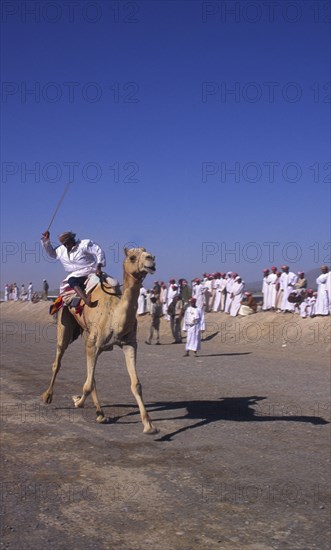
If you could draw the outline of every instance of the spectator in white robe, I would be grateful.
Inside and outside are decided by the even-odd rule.
[[[23,301],[27,301],[27,292],[25,288],[25,285],[23,284],[21,285],[20,294],[20,300]]]
[[[233,317],[237,316],[240,308],[244,290],[245,283],[242,281],[241,277],[237,276],[234,281],[231,292],[232,292],[233,297],[230,308],[230,316],[234,316]]]
[[[269,303],[269,283],[268,279],[270,271],[269,269],[265,268],[263,271],[262,289],[263,301],[262,306],[262,310],[265,311],[268,309]]]
[[[270,272],[267,279],[268,287],[268,295],[267,310],[275,310],[276,306],[276,301],[277,295],[276,284],[278,279],[277,274],[277,267],[272,265],[271,270],[271,274]]]
[[[9,290],[10,288],[8,284],[5,285],[4,294],[4,301],[8,301],[9,299]]]
[[[178,293],[178,286],[174,283],[176,283],[175,279],[170,279],[168,288],[167,293],[167,310],[174,298]],[[167,311],[166,310],[165,318],[169,321],[170,321],[170,317]]]
[[[277,313],[281,311],[281,306],[283,294],[283,290],[282,290],[280,282],[281,272],[278,271],[276,275],[277,275],[277,280],[275,285],[276,291],[276,298],[275,309]]]
[[[205,312],[210,312],[212,303],[213,293],[213,285],[214,277],[210,275],[209,275],[204,283],[203,288],[204,288],[205,308]]]
[[[192,292],[192,296],[196,299],[196,307],[199,309],[204,309],[205,305],[204,288],[202,284],[201,285],[201,281],[199,278],[195,280],[195,284],[196,283]]]
[[[283,265],[282,268],[283,273],[281,274],[280,281],[280,286],[283,292],[282,295],[281,311],[285,313],[288,312],[294,312],[295,308],[294,303],[290,303],[288,300],[288,297],[293,290],[295,289],[295,285],[297,281],[297,277],[294,273],[289,271],[289,267],[287,265]]]
[[[186,343],[185,348],[186,352],[184,356],[189,356],[189,351],[193,351],[196,357],[198,352],[201,348],[201,320],[202,310],[196,306],[196,298],[189,298],[189,304],[185,310],[184,321],[184,329],[187,333]]]
[[[216,272],[214,276],[213,290],[214,294],[212,309],[213,312],[217,312],[220,311],[221,307],[221,297],[222,293],[221,288],[221,273],[217,272]]]
[[[331,271],[329,271],[328,274],[326,285],[327,292],[328,294],[329,310],[330,316],[331,314]]]
[[[221,293],[221,302],[220,309],[223,313],[225,308],[226,290],[226,285],[227,281],[226,277],[226,273],[221,273],[220,285]]]
[[[28,301],[32,301],[33,291],[33,285],[31,281],[28,286],[28,295],[27,297]]]
[[[12,298],[14,301],[18,301],[19,297],[19,291],[16,283],[14,283],[12,290]]]
[[[308,289],[305,294],[304,300],[302,302],[299,307],[300,313],[301,318],[305,318],[313,316],[312,311],[312,307],[315,301],[316,301],[313,297],[313,291],[312,289]]]
[[[327,287],[329,268],[324,264],[321,268],[321,273],[316,280],[317,288],[317,298],[315,310],[315,315],[319,315],[324,316],[329,315],[329,304],[328,285]]]
[[[226,293],[225,307],[224,311],[226,314],[230,314],[231,303],[232,303],[233,298],[232,291],[232,287],[234,283],[235,278],[239,275],[238,274],[234,272],[228,272],[227,276],[226,287],[225,285]]]
[[[167,294],[168,290],[167,287],[164,282],[161,283],[160,298],[160,303],[162,307],[162,312],[165,317],[167,313]]]
[[[138,304],[137,315],[142,315],[146,313],[146,295],[147,293],[145,288],[143,287],[141,287],[139,294],[138,300]]]

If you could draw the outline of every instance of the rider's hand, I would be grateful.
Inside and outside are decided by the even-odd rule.
[[[43,234],[42,232],[42,237],[46,238],[44,239],[49,239],[50,237],[50,233],[47,229]]]

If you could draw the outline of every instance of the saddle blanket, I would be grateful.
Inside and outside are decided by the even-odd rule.
[[[65,305],[67,306],[71,305],[73,307],[79,308],[82,306],[79,306],[80,299],[77,295],[74,289],[69,286],[67,280],[64,280],[61,284],[58,299],[57,297],[55,301],[50,308],[49,312],[52,316],[55,313]],[[85,282],[85,291],[88,295],[96,286],[101,284],[100,279],[95,273],[91,273]],[[103,273],[103,280],[110,286],[118,289],[118,293],[120,294],[119,283],[116,279],[112,277],[105,273]]]

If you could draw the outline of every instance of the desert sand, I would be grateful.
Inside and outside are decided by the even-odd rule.
[[[2,482],[1,486],[2,548],[16,550],[53,548],[58,549],[188,550],[193,549],[325,549],[329,547],[330,402],[330,318],[301,319],[298,315],[262,313],[243,318],[231,318],[219,313],[206,315],[206,330],[199,357],[183,357],[184,344],[173,345],[167,320],[161,323],[161,346],[144,344],[148,332],[149,316],[138,318],[138,371],[142,384],[145,403],[160,433],[153,436],[144,435],[138,411],[130,389],[122,351],[117,348],[100,356],[96,372],[96,382],[103,407],[111,421],[105,425],[96,424],[94,409],[89,399],[85,409],[74,409],[70,396],[80,393],[85,379],[84,347],[80,338],[65,353],[51,405],[44,405],[39,398],[49,383],[56,342],[56,326],[48,311],[49,303],[2,303],[0,307],[2,335]]]

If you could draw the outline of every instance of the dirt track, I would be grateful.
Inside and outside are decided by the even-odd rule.
[[[327,549],[329,545],[328,529],[330,517],[328,490],[330,468],[329,443],[330,426],[329,385],[329,319],[301,319],[293,315],[258,314],[250,318],[232,320],[221,314],[207,315],[207,341],[203,342],[200,357],[183,358],[183,345],[172,345],[167,323],[163,321],[163,346],[145,346],[148,318],[139,319],[138,370],[143,387],[144,399],[153,421],[161,431],[156,437],[143,435],[139,414],[130,390],[122,352],[118,349],[100,356],[96,376],[99,394],[105,410],[112,421],[109,425],[97,425],[91,400],[83,411],[72,408],[71,395],[80,393],[85,375],[84,351],[81,341],[75,342],[65,355],[55,388],[53,403],[48,406],[41,404],[40,396],[49,383],[55,345],[55,329],[46,315],[47,304],[1,304],[2,320],[2,495],[2,548],[16,550],[53,548],[57,549],[190,550],[194,548],[213,549]]]

